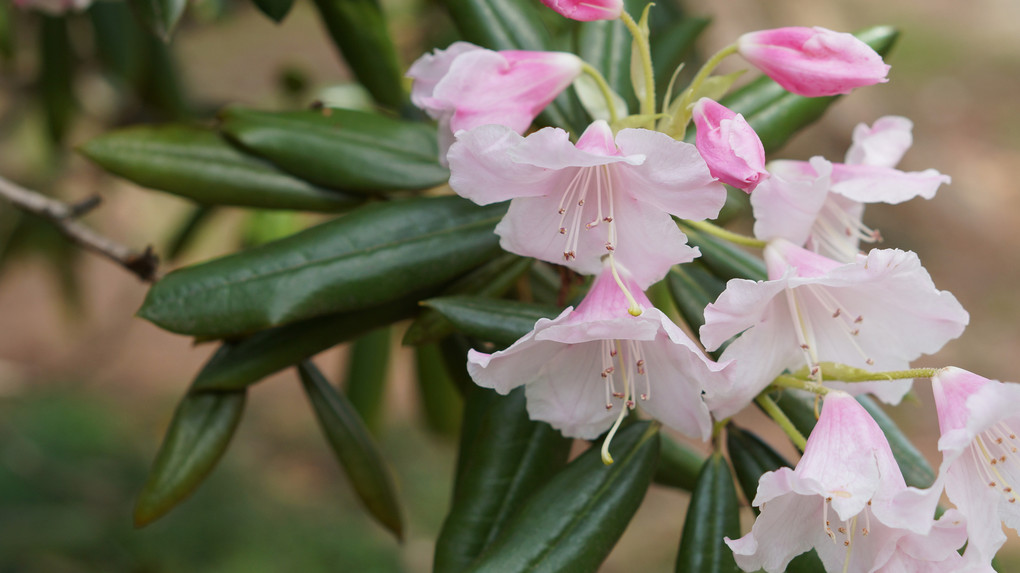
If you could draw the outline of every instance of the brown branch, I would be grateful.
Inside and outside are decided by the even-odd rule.
[[[0,176],[0,197],[9,201],[19,209],[46,219],[71,241],[86,249],[101,255],[113,261],[129,271],[145,282],[155,282],[157,278],[158,257],[149,245],[141,254],[104,236],[75,220],[100,205],[101,197],[94,196],[74,204],[70,204],[55,200],[33,191],[24,188]]]

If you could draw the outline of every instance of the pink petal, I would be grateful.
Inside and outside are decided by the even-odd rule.
[[[692,112],[694,122],[697,127],[696,138],[696,146],[709,167],[711,174],[722,182],[743,190],[749,193],[763,180],[769,176],[765,168],[765,153],[760,139],[742,115],[736,113],[708,98],[701,98],[695,105]]]
[[[574,20],[581,21],[612,20],[619,18],[623,8],[623,0],[542,0],[543,4],[552,9],[561,15]]]
[[[932,169],[919,172],[905,172],[886,167],[858,165],[833,164],[831,191],[852,200],[867,203],[881,202],[891,204],[896,204],[917,197],[932,199],[940,185],[951,183],[951,178]]]
[[[516,197],[532,197],[556,194],[562,191],[564,178],[570,174],[554,172],[530,165],[516,162],[511,157],[510,150],[521,144],[525,139],[506,126],[488,125],[461,133],[446,155],[451,168],[450,187],[460,195],[482,205],[503,201]]]
[[[865,124],[858,124],[853,131],[853,142],[846,154],[845,163],[851,165],[866,165],[891,168],[895,167],[912,144],[912,122],[907,118],[896,116],[886,116],[876,120],[873,126],[869,127]]]
[[[802,246],[807,240],[828,196],[832,164],[823,158],[815,156],[810,162],[776,161],[770,163],[771,177],[761,183],[751,196],[750,200],[755,219],[754,234],[758,239],[769,240],[781,237]]]

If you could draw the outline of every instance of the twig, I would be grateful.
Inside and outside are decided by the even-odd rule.
[[[110,259],[137,276],[141,281],[154,282],[158,279],[157,270],[159,260],[150,245],[141,254],[102,235],[74,220],[100,205],[101,197],[94,196],[74,204],[69,204],[49,198],[37,192],[26,189],[0,176],[0,197],[9,201],[18,208],[24,211],[41,217],[51,222],[63,234],[74,243]]]

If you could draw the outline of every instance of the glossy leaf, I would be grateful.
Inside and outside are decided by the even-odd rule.
[[[678,573],[696,572],[703,573],[740,573],[732,553],[724,542],[724,537],[735,539],[740,537],[740,523],[737,497],[729,467],[724,457],[718,451],[707,460],[698,478],[684,524],[676,567]]]
[[[128,0],[132,8],[147,28],[159,38],[165,42],[169,42],[171,35],[181,19],[187,5],[187,0]]]
[[[459,279],[443,290],[441,296],[470,295],[495,298],[501,296],[509,290],[521,275],[528,270],[534,261],[511,254],[504,253]],[[418,345],[437,341],[455,331],[454,325],[433,308],[425,308],[408,328],[403,338],[403,345]]]
[[[278,23],[284,20],[293,6],[295,0],[253,0],[253,2],[260,11],[268,17]]]
[[[78,106],[73,90],[74,68],[75,57],[68,27],[68,20],[62,17],[42,15],[38,32],[39,48],[38,83],[39,99],[44,111],[47,129],[51,141],[60,145],[70,129],[76,115]]]
[[[334,43],[359,82],[363,85],[378,103],[393,110],[398,110],[405,104],[407,97],[403,88],[403,70],[393,41],[389,33],[386,19],[378,0],[315,0],[315,4]]]
[[[411,316],[416,308],[416,301],[412,298],[388,303],[378,307],[349,312],[326,315],[259,332],[249,337],[229,345],[223,354],[215,356],[200,373],[195,382],[195,388],[209,390],[229,390],[243,388],[260,380],[269,375],[286,368],[336,345],[356,338],[374,329]]]
[[[221,113],[221,128],[226,135],[251,152],[267,159],[280,168],[314,184],[345,191],[367,193],[380,191],[425,189],[445,183],[449,176],[449,171],[438,163],[438,144],[435,128],[425,124],[409,122],[360,111],[328,108],[317,111],[269,112],[231,106]]]
[[[577,458],[532,495],[500,534],[467,571],[478,573],[528,571],[533,573],[594,572],[612,549],[642,501],[655,471],[659,452],[658,431],[647,422],[634,424],[620,431],[611,444],[616,462],[608,467],[602,464],[599,447],[593,447]]]
[[[761,475],[767,472],[776,470],[782,467],[794,467],[789,462],[751,431],[741,429],[730,423],[727,427],[727,448],[739,486],[748,502],[753,502],[757,492],[758,484]],[[757,516],[760,512],[759,508],[751,506]]]
[[[321,188],[281,171],[268,162],[242,152],[225,141],[213,131],[184,125],[138,126],[112,132],[91,140],[79,148],[84,155],[108,171],[143,186],[181,196],[205,205],[228,205],[274,209],[296,209],[320,211],[335,211],[348,209],[364,201],[364,197]]]
[[[392,341],[392,328],[387,327],[374,330],[356,339],[350,348],[347,372],[344,388],[346,397],[369,429],[374,433],[380,428],[388,376]]]
[[[514,301],[465,296],[452,296],[425,300],[423,304],[437,311],[450,321],[460,332],[469,336],[494,343],[502,347],[508,346],[532,330],[538,318],[552,318],[562,312],[554,307]]]
[[[720,280],[728,280],[734,278],[747,278],[753,280],[766,280],[767,276],[764,262],[759,258],[732,244],[697,230],[681,225],[683,232],[687,235],[689,244],[699,247],[701,254],[700,261],[716,275]]]
[[[200,392],[193,389],[184,396],[177,408],[135,507],[134,520],[136,527],[141,527],[159,518],[193,493],[211,471],[226,450],[243,414],[247,393],[243,390],[224,392]],[[217,356],[227,351],[225,347],[218,352]]]
[[[438,435],[455,436],[460,429],[463,400],[446,370],[439,348],[434,344],[427,344],[415,348],[415,363],[419,393],[427,427]]]
[[[329,221],[281,240],[170,273],[151,288],[138,314],[163,328],[178,333],[216,337],[233,336],[326,314],[382,304],[409,295],[431,291],[498,253],[498,237],[492,232],[506,205],[479,207],[455,195],[367,205],[341,218]]]
[[[297,366],[302,385],[314,410],[320,426],[357,495],[371,515],[399,539],[403,539],[403,524],[394,480],[391,472],[368,430],[351,404],[325,378],[313,363],[306,361]]]
[[[656,27],[656,16],[661,13],[656,11],[653,15],[650,46],[657,90],[657,101],[662,101],[671,76],[678,66],[688,62],[696,41],[700,35],[707,27],[710,21],[706,18],[692,17],[678,18]],[[652,10],[659,11],[659,3]]]
[[[576,26],[576,42],[577,54],[585,61],[601,72],[612,90],[624,98],[630,110],[637,110],[638,103],[630,81],[630,49],[632,38],[623,22],[619,19],[581,22]]]
[[[104,71],[118,81],[130,84],[138,78],[143,63],[144,55],[142,36],[145,32],[139,28],[130,8],[123,2],[96,2],[89,6],[88,13],[93,29],[93,40],[95,44],[96,55],[102,64]]]
[[[660,438],[660,458],[654,478],[655,483],[690,491],[694,489],[701,469],[705,462],[705,456],[690,449],[663,434]]]
[[[505,397],[496,395],[493,391],[477,387],[468,393],[467,411],[476,416],[476,422],[466,420],[458,463],[458,476],[450,510],[437,541],[434,565],[434,573],[455,573],[463,570],[502,532],[508,521],[531,494],[545,483],[565,465],[571,442],[547,424],[531,421],[525,409],[524,388],[518,388]]]
[[[666,282],[678,311],[684,320],[696,333],[704,323],[704,309],[710,303],[714,302],[725,288],[725,281],[718,278],[703,264],[696,260],[690,263],[673,266],[667,275]]]

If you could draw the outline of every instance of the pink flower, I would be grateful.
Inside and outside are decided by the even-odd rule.
[[[835,32],[824,28],[788,27],[747,33],[737,39],[738,52],[753,65],[789,91],[802,96],[815,97],[849,93],[853,88],[885,82],[889,67],[874,50],[851,34]]]
[[[414,79],[411,101],[439,122],[440,155],[443,159],[457,132],[488,124],[504,125],[522,134],[542,110],[582,73],[582,61],[576,55],[563,52],[515,51],[490,51],[466,42],[456,42],[446,49],[423,55],[408,69],[407,76]]]
[[[621,279],[644,309],[638,317],[628,313],[629,302],[607,268],[597,277],[588,294],[576,309],[568,308],[554,320],[540,319],[532,331],[505,350],[490,355],[471,350],[468,355],[468,371],[477,384],[506,394],[519,385],[526,385],[527,408],[532,419],[548,422],[566,436],[588,439],[596,437],[610,427],[622,407],[633,407],[638,400],[646,412],[671,427],[690,436],[707,439],[711,432],[711,421],[702,397],[702,390],[720,381],[722,367],[705,357],[693,341],[649,302],[632,279],[621,269]]]
[[[543,4],[565,17],[575,20],[582,21],[613,20],[619,18],[623,10],[623,0],[542,0]]]
[[[695,142],[698,150],[704,158],[712,175],[722,182],[750,193],[760,182],[770,176],[764,167],[765,153],[761,140],[740,113],[736,114],[724,106],[708,98],[701,98],[693,107],[693,119],[697,129]]]
[[[873,242],[880,239],[879,233],[863,224],[864,204],[878,202],[896,204],[919,196],[928,199],[934,196],[939,186],[950,182],[950,178],[932,169],[919,172],[903,172],[894,168],[912,143],[911,122],[906,118],[891,116],[878,119],[871,128],[861,123],[854,129],[853,144],[846,154],[846,164],[831,163],[821,157],[815,157],[808,161],[773,161],[769,165],[772,178],[763,184],[750,199],[756,220],[754,230],[756,236],[765,240],[781,237],[837,260],[850,263],[858,254],[860,241]]]
[[[931,378],[941,433],[938,445],[944,456],[939,473],[943,476],[948,497],[967,518],[970,541],[966,554],[980,561],[989,561],[1006,539],[1002,531],[1002,522],[1014,530],[1020,530],[1020,502],[1015,488],[1020,487],[1020,413],[1017,408],[1020,403],[1020,385],[990,380],[958,368],[944,368]]]
[[[795,469],[785,468],[761,476],[753,505],[762,509],[750,533],[737,540],[726,539],[740,567],[748,572],[763,568],[769,573],[782,572],[793,557],[814,547],[828,572],[869,573],[876,571],[901,571],[890,560],[929,563],[952,559],[951,555],[964,541],[957,515],[947,514],[939,524],[934,524],[933,515],[939,492],[935,490],[919,490],[906,485],[884,434],[865,409],[850,396],[841,392],[831,392],[826,396],[818,422],[808,439],[804,454]],[[915,571],[932,571],[936,569],[925,567]]]
[[[544,128],[524,138],[505,126],[485,126],[460,134],[448,155],[451,168],[450,185],[457,193],[481,205],[512,199],[507,215],[495,228],[506,251],[565,265],[583,274],[597,274],[602,268],[601,258],[609,253],[632,272],[641,289],[662,278],[672,265],[693,260],[699,251],[687,245],[685,236],[669,215],[690,219],[714,218],[725,201],[725,188],[714,180],[696,148],[661,133],[640,129],[622,129],[615,137],[605,121],[595,121],[574,145],[562,129]]]
[[[721,296],[705,309],[705,323],[700,330],[701,340],[709,351],[717,348],[734,335],[741,334],[723,351],[720,361],[734,360],[729,384],[706,398],[717,418],[728,417],[743,408],[781,372],[807,367],[818,376],[821,362],[834,362],[875,371],[904,369],[920,355],[933,353],[961,334],[970,317],[951,293],[938,290],[914,253],[897,250],[875,249],[853,263],[842,264],[777,238],[766,247],[765,255],[770,281],[730,280]],[[912,385],[909,380],[825,384],[855,393],[870,392],[885,402],[897,403]]]

